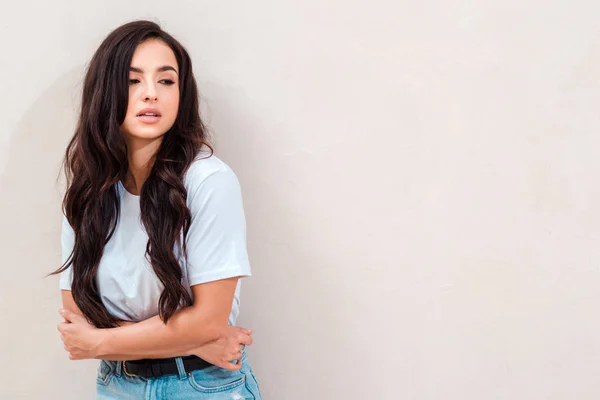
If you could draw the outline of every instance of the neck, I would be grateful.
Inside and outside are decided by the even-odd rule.
[[[155,160],[156,154],[161,144],[162,140],[141,140],[136,138],[127,140],[129,169],[127,175],[123,184],[130,193],[137,195],[141,193],[142,186],[149,175]]]

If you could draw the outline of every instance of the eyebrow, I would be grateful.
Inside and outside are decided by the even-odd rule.
[[[165,65],[157,68],[157,72],[162,72],[170,70],[175,71],[173,72],[177,73],[177,71],[174,67],[167,65]],[[143,70],[140,68],[134,67],[130,67],[130,71],[141,73],[143,73]]]

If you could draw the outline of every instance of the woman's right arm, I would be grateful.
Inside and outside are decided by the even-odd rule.
[[[120,327],[116,328],[105,329],[106,337],[94,357],[102,359],[121,360],[131,360],[145,358],[159,358],[174,357],[191,354],[196,354],[200,346],[209,345],[212,349],[215,345],[223,347],[224,353],[237,353],[239,345],[248,345],[252,343],[250,332],[242,328],[229,326],[227,320],[238,278],[231,278],[199,285],[192,286],[195,300],[192,306],[182,308],[175,313],[167,325],[157,316],[148,319],[134,324],[124,324]],[[79,315],[83,315],[74,302],[70,291],[63,291],[63,303],[66,309]]]
[[[180,354],[181,352],[168,351],[162,354],[156,353],[154,358],[166,358],[182,356],[193,354],[215,365],[218,365],[228,369],[237,369],[236,364],[232,364],[227,362],[223,362],[220,357],[222,350],[223,342],[215,341],[210,343],[206,344],[184,354]],[[75,302],[71,290],[62,290],[62,301],[63,307],[79,315],[83,316],[83,314]],[[107,354],[96,358],[114,361],[126,361],[135,360],[149,357],[143,357],[126,354]],[[131,326],[139,322],[121,320],[118,323],[120,327]]]

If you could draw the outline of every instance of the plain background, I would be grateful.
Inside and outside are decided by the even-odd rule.
[[[84,67],[105,35],[120,24],[136,18],[152,18],[184,43],[192,57],[203,100],[204,116],[216,138],[217,154],[234,168],[243,186],[254,277],[244,282],[240,324],[256,331],[250,356],[266,400],[345,399],[489,400],[500,399],[596,399],[600,396],[599,243],[600,48],[599,3],[594,1],[491,0],[387,1],[116,1],[90,2],[59,0],[13,3],[2,8],[0,34],[2,38],[0,114],[0,312],[0,399],[92,399],[97,361],[69,361],[56,330],[60,300],[57,277],[42,277],[59,266],[60,198],[62,189],[56,178],[63,151],[73,131]]]

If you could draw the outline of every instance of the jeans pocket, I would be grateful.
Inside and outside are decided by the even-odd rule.
[[[227,371],[227,373],[211,374],[207,373],[202,370],[196,370],[189,373],[189,383],[194,389],[202,393],[212,393],[225,392],[236,389],[244,384],[246,380],[245,375],[238,372],[233,372]]]
[[[108,385],[111,379],[114,374],[111,367],[106,360],[101,360],[100,364],[97,371],[97,383],[103,385]]]

